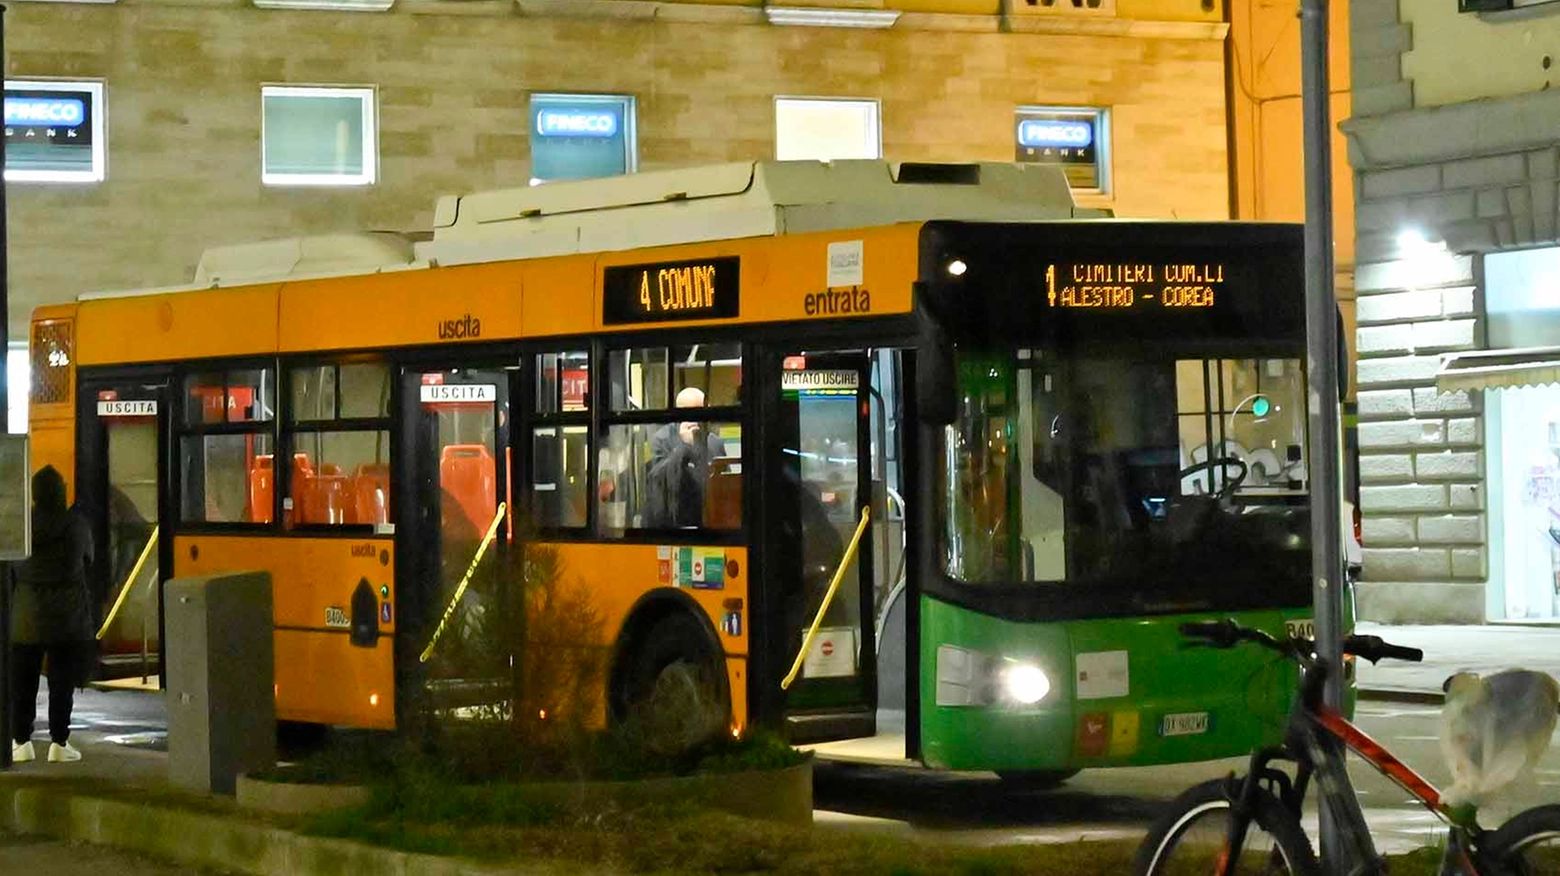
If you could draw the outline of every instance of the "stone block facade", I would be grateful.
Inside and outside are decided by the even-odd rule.
[[[30,3],[12,5],[6,15],[9,78],[96,78],[106,83],[107,181],[93,185],[14,184],[10,187],[11,337],[22,338],[31,308],[89,292],[186,283],[206,247],[299,234],[427,227],[438,195],[526,183],[529,179],[528,96],[537,91],[635,95],[640,169],[774,157],[774,98],[779,95],[874,98],[880,101],[883,156],[895,160],[1014,160],[1013,113],[1019,105],[1084,105],[1110,108],[1112,192],[1083,200],[1135,218],[1221,219],[1229,216],[1224,29],[1202,22],[1090,21],[1085,29],[1041,16],[1023,32],[999,32],[999,16],[916,15],[888,30],[769,26],[757,8],[636,2],[555,4],[406,0],[387,13],[262,10],[238,1],[141,0],[120,4]],[[260,184],[260,89],[263,84],[374,86],[379,97],[379,183],[361,188],[285,188]]]
[[[1399,0],[1352,0],[1353,87],[1374,97],[1354,103],[1354,116],[1341,125],[1349,141],[1356,204],[1360,500],[1365,548],[1365,576],[1357,595],[1361,618],[1389,622],[1484,622],[1493,603],[1489,564],[1489,485],[1485,469],[1483,391],[1440,393],[1435,380],[1446,354],[1485,348],[1483,257],[1488,253],[1560,242],[1560,148],[1554,132],[1560,117],[1560,93],[1546,90],[1431,107],[1416,107],[1413,84],[1403,76],[1402,55],[1413,48],[1413,28],[1399,20]],[[1477,59],[1457,60],[1476,71]]]

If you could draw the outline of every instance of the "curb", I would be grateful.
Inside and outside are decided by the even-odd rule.
[[[543,865],[490,866],[454,858],[390,850],[346,840],[311,837],[236,816],[226,816],[78,794],[56,782],[35,783],[7,780],[0,783],[0,827],[15,833],[118,848],[185,865],[218,869],[259,876],[330,876],[369,873],[397,876],[549,876],[559,871]],[[608,872],[575,869],[574,873]]]
[[[1443,706],[1446,698],[1443,692],[1408,688],[1384,687],[1357,688],[1357,698],[1362,701],[1382,701]]]

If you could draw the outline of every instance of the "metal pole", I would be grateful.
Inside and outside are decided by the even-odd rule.
[[[1341,553],[1340,408],[1338,372],[1338,311],[1334,287],[1332,207],[1330,96],[1328,69],[1328,0],[1302,0],[1302,69],[1306,207],[1305,250],[1307,313],[1310,470],[1315,618],[1318,652],[1335,670],[1329,678],[1324,699],[1335,707],[1341,706],[1342,577],[1344,573]],[[1324,862],[1339,845],[1338,827],[1325,806],[1321,808],[1320,843]],[[1353,793],[1347,786],[1339,791]]]
[[[5,736],[5,744],[0,745],[0,769],[12,766],[11,750],[10,677],[11,673],[10,634],[10,570],[0,563],[0,724]],[[9,360],[8,251],[6,233],[6,187],[2,172],[0,172],[0,334],[6,338],[5,349]],[[7,430],[9,421],[9,368],[0,377],[0,416],[4,416]],[[0,5],[0,83],[9,67],[5,62],[4,23],[5,6]],[[5,151],[4,138],[0,136],[0,171],[4,168]]]

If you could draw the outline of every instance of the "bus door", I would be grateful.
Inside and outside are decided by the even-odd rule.
[[[171,533],[159,531],[161,484],[165,483],[169,438],[169,381],[161,377],[84,383],[80,396],[77,473],[61,472],[68,480],[75,476],[76,502],[92,526],[96,556],[88,574],[94,600],[94,626],[101,630],[102,673],[109,677],[140,677],[151,684],[160,673],[160,593],[162,548],[171,544]]]
[[[774,607],[780,626],[773,638],[782,654],[781,673],[788,672],[801,654],[801,666],[784,697],[789,737],[797,743],[873,735],[876,721],[875,555],[881,549],[870,525],[854,540],[864,510],[872,501],[872,415],[870,361],[867,352],[791,352],[781,357],[777,384],[770,384],[780,398],[768,445],[770,489],[765,530],[768,591],[776,596]],[[825,606],[825,597],[837,572],[841,578],[831,601]],[[805,637],[822,610],[816,634],[809,643]],[[846,558],[853,540],[856,546],[853,558]]]
[[[502,575],[497,573],[506,557],[507,528],[501,524],[494,530],[500,502],[510,503],[509,462],[510,371],[500,369],[413,369],[402,375],[400,469],[397,536],[399,609],[397,665],[403,682],[398,702],[404,708],[417,708],[420,690],[434,697],[421,705],[455,706],[484,704],[483,683],[507,676],[507,665],[492,648],[495,622],[503,617]],[[467,576],[479,550],[483,550],[482,562]],[[495,535],[483,546],[490,529]]]

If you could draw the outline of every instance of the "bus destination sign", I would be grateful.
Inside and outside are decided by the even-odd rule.
[[[730,256],[687,261],[605,267],[603,277],[603,325],[729,318],[736,317],[740,311],[739,257]]]
[[[1212,308],[1224,289],[1226,266],[1222,263],[1162,263],[1158,262],[1124,263],[1093,262],[1068,264],[1049,264],[1045,272],[1047,306],[1054,308],[1127,309],[1134,308],[1183,309]]]

